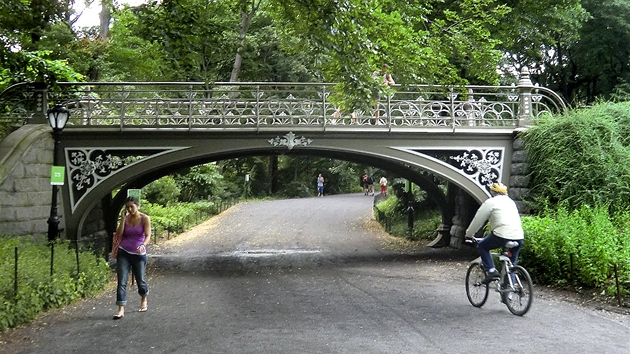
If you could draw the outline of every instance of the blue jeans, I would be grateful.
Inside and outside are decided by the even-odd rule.
[[[142,255],[135,254],[131,254],[121,249],[119,249],[117,257],[117,278],[118,282],[117,289],[117,295],[116,304],[122,306],[126,305],[126,296],[129,271],[132,270],[138,287],[138,294],[143,297],[148,295],[148,285],[146,281],[146,270],[147,258],[146,254]]]
[[[507,241],[514,241],[518,242],[518,246],[515,247],[510,250],[511,254],[510,261],[515,265],[517,264],[517,260],[520,250],[522,246],[523,240],[510,240],[496,236],[492,232],[483,239],[483,240],[479,242],[478,248],[480,253],[481,258],[483,267],[487,271],[495,267],[493,259],[490,253],[491,250],[503,247]]]

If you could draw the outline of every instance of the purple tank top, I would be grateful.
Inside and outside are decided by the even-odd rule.
[[[145,214],[141,214],[141,222],[136,226],[132,226],[125,221],[125,226],[122,239],[119,248],[131,254],[137,254],[137,248],[142,244],[145,239],[144,226],[142,222]],[[142,254],[147,253],[143,251]]]

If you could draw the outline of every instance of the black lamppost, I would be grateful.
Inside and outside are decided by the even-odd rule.
[[[47,113],[48,122],[53,130],[54,145],[53,154],[53,166],[58,166],[58,148],[60,141],[61,133],[65,126],[70,115],[69,111],[63,106],[56,103]],[[50,216],[48,220],[48,240],[53,241],[58,237],[59,231],[59,220],[57,212],[57,185],[52,185],[52,198]]]

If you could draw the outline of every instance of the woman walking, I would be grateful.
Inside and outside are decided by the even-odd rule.
[[[126,301],[127,284],[130,269],[132,271],[138,287],[138,292],[141,297],[139,312],[145,312],[148,308],[147,300],[148,290],[148,285],[146,281],[146,266],[147,262],[146,247],[150,240],[151,232],[151,222],[149,216],[139,212],[139,202],[137,198],[130,196],[125,201],[125,206],[121,213],[121,218],[116,232],[121,238],[118,248],[113,250],[117,260],[117,277],[118,283],[117,288],[116,303],[118,306],[118,312],[114,315],[113,319],[120,319],[124,317]]]

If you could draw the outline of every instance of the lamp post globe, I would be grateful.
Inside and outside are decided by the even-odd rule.
[[[54,146],[53,147],[53,166],[58,166],[58,148],[60,141],[62,129],[63,131],[70,115],[70,113],[63,105],[56,104],[48,110],[47,115],[48,121],[53,131]],[[59,219],[57,211],[57,185],[52,185],[52,197],[50,215],[48,221],[48,240],[53,241],[59,236]]]
[[[62,130],[64,129],[70,115],[70,113],[64,106],[59,104],[55,104],[52,108],[48,110],[47,115],[48,121],[50,125],[53,130]]]

